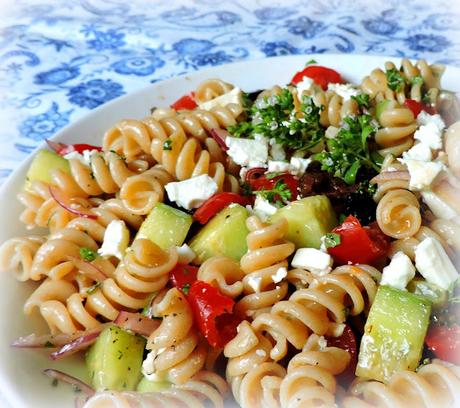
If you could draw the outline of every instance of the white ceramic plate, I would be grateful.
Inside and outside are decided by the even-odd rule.
[[[153,106],[167,106],[179,97],[195,88],[203,80],[217,77],[237,85],[244,90],[251,91],[266,88],[276,84],[284,85],[289,82],[293,74],[302,68],[308,60],[314,58],[318,63],[338,70],[348,82],[357,83],[376,66],[383,67],[384,61],[391,60],[398,64],[399,59],[373,56],[355,55],[310,55],[281,57],[237,63],[212,68],[149,85],[134,93],[124,96],[104,105],[61,131],[55,136],[54,140],[70,143],[101,143],[103,132],[117,121],[124,118],[144,118]],[[23,303],[36,284],[26,284],[17,282],[11,275],[3,274],[0,286],[0,309],[2,313],[0,320],[0,392],[12,407],[18,408],[73,407],[73,394],[70,387],[63,385],[53,388],[50,380],[40,373],[45,368],[57,368],[87,380],[87,376],[81,359],[77,357],[57,363],[50,361],[46,351],[11,349],[10,342],[19,336],[34,332],[47,332],[38,315],[32,320],[25,317],[22,312]],[[30,234],[19,221],[19,215],[22,209],[15,197],[22,187],[31,158],[30,156],[9,178],[0,191],[0,243],[11,237]],[[448,67],[443,78],[443,88],[460,92],[460,68]]]

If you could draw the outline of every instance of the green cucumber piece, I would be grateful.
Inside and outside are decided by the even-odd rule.
[[[318,195],[301,199],[279,209],[269,220],[272,224],[283,217],[287,219],[289,226],[286,238],[295,244],[297,248],[307,247],[310,248],[320,248],[321,242],[321,237],[332,230],[338,224],[336,215],[328,198],[322,195]]]
[[[48,150],[39,150],[34,157],[26,175],[26,182],[24,186],[24,190],[29,190],[33,181],[41,181],[52,185],[52,180],[51,171],[55,169],[60,169],[67,173],[70,173],[70,168],[68,160],[65,159],[56,153]]]
[[[424,297],[396,289],[389,286],[380,286],[378,290],[367,320],[362,338],[356,371],[356,376],[386,382],[396,373],[403,370],[414,370],[418,367],[421,357],[425,338],[429,323],[431,308],[430,302]]]
[[[417,295],[424,296],[430,301],[431,301],[434,308],[442,306],[447,302],[448,298],[448,292],[440,287],[434,284],[428,282],[422,279],[415,279],[408,283],[407,287],[408,291]]]
[[[181,246],[184,242],[193,220],[191,215],[162,203],[158,203],[151,211],[140,227],[136,238],[148,238],[163,249],[167,249],[173,246]]]
[[[140,392],[159,392],[170,388],[171,387],[171,383],[167,381],[153,381],[149,380],[145,377],[143,377],[139,383],[137,387],[137,391]]]
[[[129,333],[115,326],[109,326],[101,332],[95,343],[91,347],[86,355],[86,363],[90,373],[91,382],[96,391],[109,390],[125,391],[126,390],[135,390],[141,376],[141,370],[146,340],[143,337]]]
[[[246,237],[249,231],[246,226],[246,220],[248,217],[248,211],[240,205],[236,204],[232,204],[222,210],[211,219],[198,233],[191,241],[189,245],[197,256],[193,262],[200,264],[211,257],[219,255],[226,256],[239,261],[247,251]]]

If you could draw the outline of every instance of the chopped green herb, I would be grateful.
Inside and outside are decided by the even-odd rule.
[[[370,104],[370,97],[368,94],[362,93],[355,96],[351,96],[351,99],[355,100],[360,108],[369,108]]]
[[[312,148],[318,144],[322,139],[324,135],[324,130],[319,122],[321,107],[316,106],[311,98],[304,96],[303,101],[300,108],[302,115],[298,115],[295,109],[292,92],[288,88],[284,88],[278,95],[267,97],[257,101],[253,104],[248,114],[248,120],[241,122],[227,129],[234,137],[243,137],[252,138],[257,134],[262,135],[268,138],[274,138],[276,142],[287,148],[295,150],[307,150]]]
[[[422,85],[424,82],[423,77],[419,75],[418,75],[414,77],[410,80],[410,83],[413,85]]]
[[[49,341],[48,340],[45,344],[45,347],[48,348],[52,348],[56,347],[54,344]]]
[[[335,233],[327,233],[324,240],[326,248],[331,248],[335,247],[341,243],[341,237],[339,234]]]
[[[357,117],[348,117],[344,118],[345,125],[340,129],[335,138],[327,140],[327,150],[314,155],[313,158],[321,163],[321,169],[327,171],[336,177],[343,179],[346,183],[350,185],[355,183],[359,169],[364,167],[379,173],[382,157],[376,152],[369,152],[368,140],[376,131],[372,123],[372,117],[369,115],[362,115]]]
[[[257,194],[266,200],[270,202],[280,206],[284,204],[292,199],[292,195],[291,191],[286,183],[281,179],[275,183],[272,190],[267,190],[263,189],[258,191],[253,192],[253,194]]]
[[[280,172],[267,172],[269,173],[265,173],[264,175],[267,180],[269,180],[279,176],[280,175],[284,173]]]
[[[190,284],[186,283],[187,284],[184,284],[182,288],[182,292],[186,295],[188,295],[190,290]]]
[[[172,140],[168,138],[168,140],[167,138],[163,144],[163,150],[168,151],[172,150],[172,145],[173,141]]]
[[[392,69],[386,71],[387,83],[389,88],[394,91],[399,92],[404,85],[405,84],[405,80],[400,71],[399,72],[396,68],[392,68]]]
[[[97,282],[86,290],[87,294],[91,294],[95,292],[98,288],[100,288],[103,282]]]
[[[305,65],[307,68],[307,66],[317,64],[317,61],[314,59],[312,59],[308,61]]]
[[[85,247],[81,247],[80,250],[80,255],[82,259],[88,262],[90,262],[96,259],[97,255],[98,254],[94,251],[90,249]]]
[[[431,103],[431,99],[429,94],[427,93],[424,94],[422,98],[422,102],[428,105],[432,104]]]

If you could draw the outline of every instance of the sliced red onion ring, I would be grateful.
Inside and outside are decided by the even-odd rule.
[[[70,375],[58,370],[52,369],[46,369],[42,371],[46,376],[71,385],[79,389],[86,395],[90,397],[95,394],[95,390],[91,386],[80,380]]]
[[[410,175],[408,171],[384,171],[376,176],[372,179],[370,181],[371,184],[376,184],[387,181],[394,180],[410,180]]]
[[[228,151],[228,146],[227,146],[225,141],[227,137],[232,135],[227,131],[228,130],[217,128],[213,128],[210,133],[213,138],[220,146],[224,151]]]
[[[27,336],[20,337],[14,341],[11,345],[12,347],[21,348],[54,348],[61,347],[81,337],[91,335],[94,331],[99,333],[109,324],[107,323],[100,326],[96,328],[83,331],[78,331],[72,334],[65,334],[63,333],[54,335],[50,334],[42,335],[31,334]]]
[[[94,343],[100,334],[102,330],[100,327],[99,330],[78,338],[63,346],[58,350],[50,354],[50,358],[53,360],[58,360],[67,357],[76,353],[79,351],[87,348]]]
[[[155,330],[158,328],[161,322],[158,320],[151,319],[138,313],[132,313],[124,311],[121,311],[113,323],[125,330],[129,330],[133,332],[141,335],[147,337]]]
[[[71,213],[86,218],[97,219],[97,215],[93,213],[89,208],[85,208],[81,205],[76,203],[72,203],[71,198],[66,195],[63,191],[54,186],[49,186],[49,191],[54,200],[63,208]]]
[[[45,139],[45,140],[49,147],[57,153],[60,154],[61,151],[67,148],[68,148],[69,145],[63,143],[51,141],[52,140]]]
[[[67,259],[72,262],[75,266],[83,275],[87,276],[95,281],[100,282],[104,281],[108,276],[103,273],[103,271],[93,264],[80,258],[68,255]]]

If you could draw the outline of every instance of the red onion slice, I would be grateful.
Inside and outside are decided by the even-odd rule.
[[[213,128],[210,133],[213,138],[220,146],[224,151],[228,151],[228,146],[227,146],[225,141],[227,137],[232,135],[227,131],[228,130],[217,128]]]
[[[58,370],[52,369],[46,369],[42,371],[46,376],[71,385],[79,389],[86,395],[90,397],[95,394],[95,390],[91,386],[80,380],[70,375]]]
[[[68,255],[67,259],[72,262],[75,266],[83,275],[87,276],[95,281],[100,282],[104,281],[108,276],[103,273],[103,271],[93,264],[80,258]]]
[[[69,145],[63,143],[51,141],[52,140],[45,139],[46,142],[49,147],[57,153],[60,154],[63,150],[68,148]]]
[[[158,320],[151,319],[138,313],[132,313],[124,311],[121,311],[113,323],[125,330],[129,330],[133,332],[141,335],[147,337],[155,330],[158,328],[161,322]]]
[[[405,180],[409,181],[410,179],[410,175],[408,171],[384,171],[376,176],[372,179],[370,181],[371,184],[376,184],[392,180]]]
[[[94,343],[100,334],[102,330],[100,327],[100,329],[84,336],[82,336],[63,346],[58,350],[50,354],[50,358],[53,360],[58,360],[67,357],[76,353],[79,351],[87,348]]]
[[[68,211],[78,216],[86,218],[97,219],[97,215],[93,213],[90,209],[84,207],[80,204],[72,202],[72,198],[68,197],[66,193],[53,186],[49,186],[49,191],[54,200],[63,208]]]

